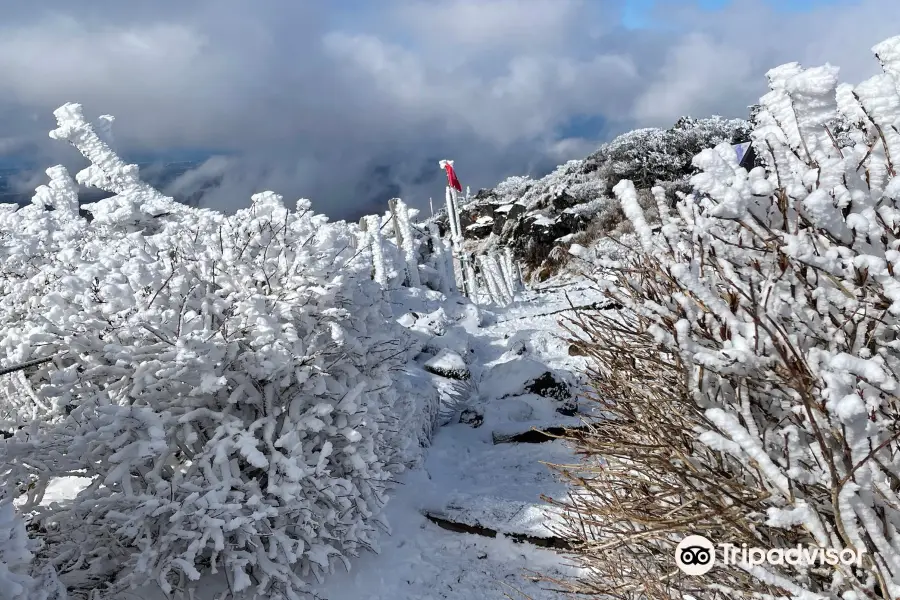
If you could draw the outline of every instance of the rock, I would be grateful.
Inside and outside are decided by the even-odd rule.
[[[561,415],[571,417],[575,416],[578,412],[578,404],[576,399],[572,398],[569,398],[564,401],[562,405],[556,408],[556,412]]]
[[[463,231],[466,231],[467,228],[475,222],[475,219],[470,212],[460,211],[460,226]]]
[[[443,308],[439,308],[436,310],[423,316],[410,313],[416,316],[413,328],[429,335],[437,336],[441,336],[445,335],[451,322]]]
[[[461,380],[468,380],[470,377],[470,373],[466,364],[462,357],[458,354],[452,351],[443,348],[438,354],[426,362],[424,366],[425,370],[436,375],[450,379]]]
[[[534,267],[542,263],[554,246],[557,239],[568,233],[562,225],[555,219],[539,214],[530,213],[523,216],[504,228],[501,243],[511,246],[517,256],[524,258],[527,266]]]
[[[472,197],[473,201],[485,201],[496,197],[496,192],[491,188],[482,188]]]
[[[563,188],[563,189],[558,190],[551,196],[550,203],[557,211],[562,211],[575,205],[579,202],[577,199],[568,193],[567,189]]]
[[[486,401],[496,398],[508,398],[518,396],[527,393],[525,387],[547,370],[547,366],[539,361],[530,358],[526,355],[495,364],[483,376],[478,388],[479,396]]]
[[[568,210],[565,211],[561,212],[557,219],[561,226],[570,234],[580,231],[586,228],[590,220],[589,214]]]
[[[397,323],[404,327],[409,328],[413,327],[419,317],[415,312],[409,312],[397,319]]]
[[[504,411],[509,421],[516,422],[524,422],[529,420],[533,417],[534,409],[530,404],[520,399],[510,398],[502,401]]]
[[[580,343],[574,343],[569,345],[568,352],[569,356],[586,356],[588,355],[585,349]]]
[[[467,408],[461,412],[459,422],[461,424],[469,425],[474,428],[480,427],[483,423],[484,418],[483,414],[475,409]]]
[[[470,239],[486,239],[493,232],[494,226],[494,221],[486,221],[484,222],[475,223],[465,227],[465,238]]]
[[[529,392],[537,395],[562,401],[570,399],[572,395],[568,384],[563,381],[558,380],[550,371],[547,371],[539,377],[527,383],[525,389]]]
[[[510,221],[514,221],[520,217],[527,211],[523,204],[517,202],[512,204],[501,205],[494,210],[493,219],[494,217],[493,232],[496,235],[501,235],[505,224]]]

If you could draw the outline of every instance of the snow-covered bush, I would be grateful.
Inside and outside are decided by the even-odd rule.
[[[28,536],[24,522],[17,513],[12,501],[12,497],[4,491],[0,489],[0,600],[66,600],[66,592],[56,578],[52,568],[45,566],[42,573],[34,573],[32,543]]]
[[[702,150],[723,143],[735,144],[748,141],[750,124],[745,120],[716,117],[701,119],[682,117],[672,129],[649,128],[635,130],[621,135],[602,147],[585,161],[595,166],[611,188],[622,179],[632,180],[638,188],[647,188],[661,182],[677,181],[691,174],[693,170],[691,162],[694,156]]]
[[[617,314],[585,313],[573,324],[573,333],[589,336],[599,400],[610,417],[577,442],[586,454],[603,460],[586,462],[582,472],[568,471],[576,488],[567,507],[571,536],[590,542],[580,550],[590,571],[575,587],[597,596],[670,598],[682,594],[698,597],[896,598],[900,592],[900,348],[898,338],[900,307],[900,179],[895,174],[900,148],[900,36],[873,48],[885,72],[854,87],[837,83],[836,67],[803,68],[794,62],[768,71],[771,91],[762,98],[752,142],[767,166],[747,171],[739,167],[729,144],[702,151],[693,162],[702,171],[691,179],[699,199],[683,198],[672,213],[661,188],[654,189],[663,223],[660,235],[652,233],[629,180],[614,187],[640,242],[633,257],[600,265],[616,272],[616,281],[599,283],[625,310]],[[685,534],[700,534],[716,542],[778,550],[802,545],[863,553],[861,565],[717,565],[707,577],[687,577],[674,567],[674,547]],[[838,122],[849,128],[844,146],[831,131]]]
[[[167,594],[187,589],[205,572],[223,571],[232,590],[254,591],[264,598],[300,599],[307,575],[322,576],[363,549],[374,549],[388,480],[413,460],[421,425],[412,386],[402,370],[419,348],[393,317],[382,286],[371,278],[371,264],[356,250],[358,230],[342,222],[331,223],[302,199],[292,211],[271,191],[253,196],[252,205],[231,217],[178,205],[138,179],[137,168],[123,163],[83,119],[78,105],[67,105],[56,112],[61,127],[51,135],[71,141],[93,163],[76,179],[116,192],[116,196],[86,207],[94,216],[90,223],[78,217],[75,185],[61,166],[50,170],[51,184],[38,190],[33,207],[6,207],[0,216],[2,351],[8,364],[44,358],[49,361],[8,376],[0,417],[25,426],[0,445],[0,477],[19,489],[44,544],[40,558],[52,561],[74,594],[93,587],[112,597],[127,586],[155,580]],[[93,479],[70,503],[38,506],[49,479],[69,474]],[[398,250],[398,264],[381,265],[383,273],[403,270],[404,258]]]

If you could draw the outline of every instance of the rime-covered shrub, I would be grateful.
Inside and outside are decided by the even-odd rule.
[[[691,162],[694,156],[702,150],[723,143],[738,144],[749,140],[750,123],[741,119],[724,119],[720,117],[701,119],[682,117],[672,129],[649,128],[639,129],[620,135],[586,159],[587,164],[596,165],[598,172],[611,187],[623,179],[631,180],[639,188],[648,188],[660,182],[668,182],[680,180],[692,174],[694,170]]]
[[[66,600],[66,592],[56,578],[55,573],[50,565],[44,565],[43,569],[38,569],[34,563],[33,542],[29,539],[24,522],[14,507],[11,496],[0,488],[0,600]]]
[[[654,189],[662,219],[661,234],[652,233],[629,180],[614,187],[639,240],[633,256],[600,264],[615,273],[615,281],[600,283],[625,309],[616,315],[584,314],[574,331],[591,335],[598,395],[610,419],[577,441],[585,455],[603,459],[570,474],[577,488],[567,508],[572,536],[593,542],[579,547],[589,570],[576,588],[598,596],[670,598],[682,594],[698,597],[896,598],[900,592],[900,370],[900,180],[896,173],[900,147],[900,36],[874,47],[885,72],[856,86],[838,84],[836,67],[804,68],[793,62],[768,71],[770,92],[762,98],[752,142],[766,164],[749,172],[739,167],[729,143],[702,151],[692,162],[701,172],[692,178],[698,199],[685,198],[670,212],[661,188]],[[708,577],[688,577],[673,568],[675,545],[686,534],[701,534],[716,542],[777,550],[801,545],[863,552],[861,565],[717,565]],[[840,122],[848,129],[842,145],[832,129]]]
[[[95,134],[75,104],[57,110],[60,128],[52,135],[70,140],[93,164],[76,178],[112,190],[116,196],[86,207],[93,215],[91,224],[78,217],[74,183],[60,166],[50,170],[51,184],[38,190],[33,206],[2,212],[0,323],[5,334],[0,344],[8,364],[47,357],[49,361],[9,376],[1,417],[25,426],[0,445],[0,477],[26,494],[23,505],[46,544],[41,557],[51,561],[74,593],[94,588],[111,598],[127,587],[154,580],[167,594],[187,590],[205,572],[223,571],[231,589],[275,599],[300,599],[309,575],[321,577],[364,549],[375,549],[387,481],[412,460],[421,428],[415,397],[403,371],[418,347],[393,318],[384,288],[371,278],[371,261],[359,259],[357,230],[312,212],[304,199],[291,211],[271,192],[254,195],[251,206],[230,217],[177,205],[140,181],[136,168],[123,163]],[[38,506],[49,479],[68,474],[93,480],[72,501],[48,507]]]

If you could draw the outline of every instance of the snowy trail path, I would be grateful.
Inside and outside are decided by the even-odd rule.
[[[521,358],[522,367],[503,371],[512,376],[540,375],[527,370],[545,366],[568,372],[579,371],[581,359],[568,356],[568,345],[558,339],[560,315],[540,316],[568,305],[562,291],[523,292],[512,306],[494,311],[493,323],[479,329],[472,342],[474,394],[486,414],[483,426],[475,428],[457,422],[438,429],[423,468],[406,474],[386,509],[393,532],[382,537],[381,553],[356,559],[350,574],[337,574],[316,591],[325,600],[458,600],[515,598],[541,600],[561,597],[545,584],[527,580],[528,571],[570,577],[575,571],[560,554],[503,537],[492,538],[444,530],[424,517],[422,511],[456,505],[471,506],[481,512],[472,518],[489,521],[492,513],[512,517],[512,522],[523,523],[534,519],[533,507],[541,506],[540,493],[559,498],[566,488],[543,462],[564,463],[573,461],[572,451],[560,440],[538,444],[492,444],[492,426],[514,427],[516,423],[508,415],[525,402],[536,408],[534,418],[541,422],[568,422],[572,420],[555,414],[550,400],[532,395],[502,398],[510,381],[497,381],[491,368]],[[597,300],[588,289],[568,294],[575,304]],[[526,508],[514,515],[503,515],[504,508],[526,502]],[[519,423],[525,430],[534,422],[524,421]],[[516,356],[516,348],[526,347],[521,357]]]
[[[353,561],[349,574],[339,568],[324,584],[312,586],[315,597],[321,600],[529,600],[548,600],[562,597],[546,584],[529,580],[529,573],[570,578],[576,571],[563,556],[554,551],[500,536],[494,538],[445,530],[427,519],[423,512],[442,509],[505,533],[524,528],[524,533],[541,535],[543,503],[540,494],[561,498],[566,488],[543,462],[564,464],[575,460],[570,449],[560,440],[536,444],[522,443],[493,444],[491,433],[495,430],[526,430],[533,425],[572,424],[576,419],[556,414],[557,401],[531,394],[522,394],[521,384],[549,370],[574,378],[583,369],[582,358],[569,356],[559,325],[560,314],[545,315],[569,305],[564,290],[575,305],[589,303],[598,299],[590,290],[561,288],[521,292],[513,305],[487,313],[487,323],[472,334],[468,364],[472,374],[472,402],[484,412],[484,422],[478,429],[455,421],[438,429],[422,467],[404,474],[385,510],[393,532],[380,537],[381,553],[362,555]],[[220,577],[206,578],[201,600],[211,600],[226,588]],[[141,600],[164,600],[165,596],[152,584],[127,597]],[[84,486],[84,482],[64,482],[50,493],[61,500],[72,495],[71,485]]]

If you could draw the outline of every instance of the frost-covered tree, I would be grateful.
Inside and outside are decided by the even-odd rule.
[[[90,224],[78,216],[76,185],[61,166],[48,171],[51,183],[39,189],[32,206],[0,212],[0,323],[4,329],[0,355],[8,365],[38,360],[36,366],[5,376],[0,418],[23,427],[0,445],[0,478],[16,489],[44,543],[39,557],[53,564],[74,595],[91,589],[110,599],[129,586],[155,581],[167,593],[187,592],[202,573],[223,571],[231,589],[274,599],[302,598],[309,576],[321,577],[365,549],[377,549],[376,528],[386,526],[381,516],[388,481],[413,461],[424,424],[418,402],[429,394],[414,393],[404,369],[420,346],[393,318],[382,286],[371,278],[371,267],[354,248],[357,231],[345,223],[331,223],[302,199],[292,211],[271,191],[253,196],[251,206],[231,216],[179,205],[141,181],[134,166],[125,164],[84,120],[78,105],[67,105],[55,112],[60,126],[51,136],[69,141],[92,162],[76,179],[114,192],[116,196],[84,207],[94,215]],[[69,475],[91,478],[92,483],[66,504],[41,506],[42,493],[51,478]],[[380,255],[380,273],[402,271],[404,256]]]
[[[670,212],[661,187],[654,190],[662,220],[661,234],[653,234],[637,201],[634,184],[624,180],[614,188],[640,242],[630,257],[600,263],[616,277],[600,284],[625,309],[617,315],[582,314],[572,332],[589,335],[599,397],[610,418],[578,441],[585,454],[599,458],[580,469],[566,468],[577,488],[566,508],[572,536],[591,542],[579,548],[589,569],[575,588],[598,596],[670,598],[681,593],[695,597],[896,598],[900,592],[900,351],[898,340],[900,305],[900,179],[895,174],[900,148],[900,36],[873,48],[885,72],[855,86],[838,84],[836,67],[804,68],[793,62],[768,71],[770,92],[762,98],[752,138],[765,167],[740,169],[728,143],[702,152],[692,161],[701,172],[692,178],[698,199],[685,198]],[[685,534],[701,534],[714,541],[776,550],[802,545],[863,553],[862,566],[825,564],[717,566],[708,577],[687,577],[674,568],[674,547]],[[848,130],[845,145],[833,133],[838,122]]]

